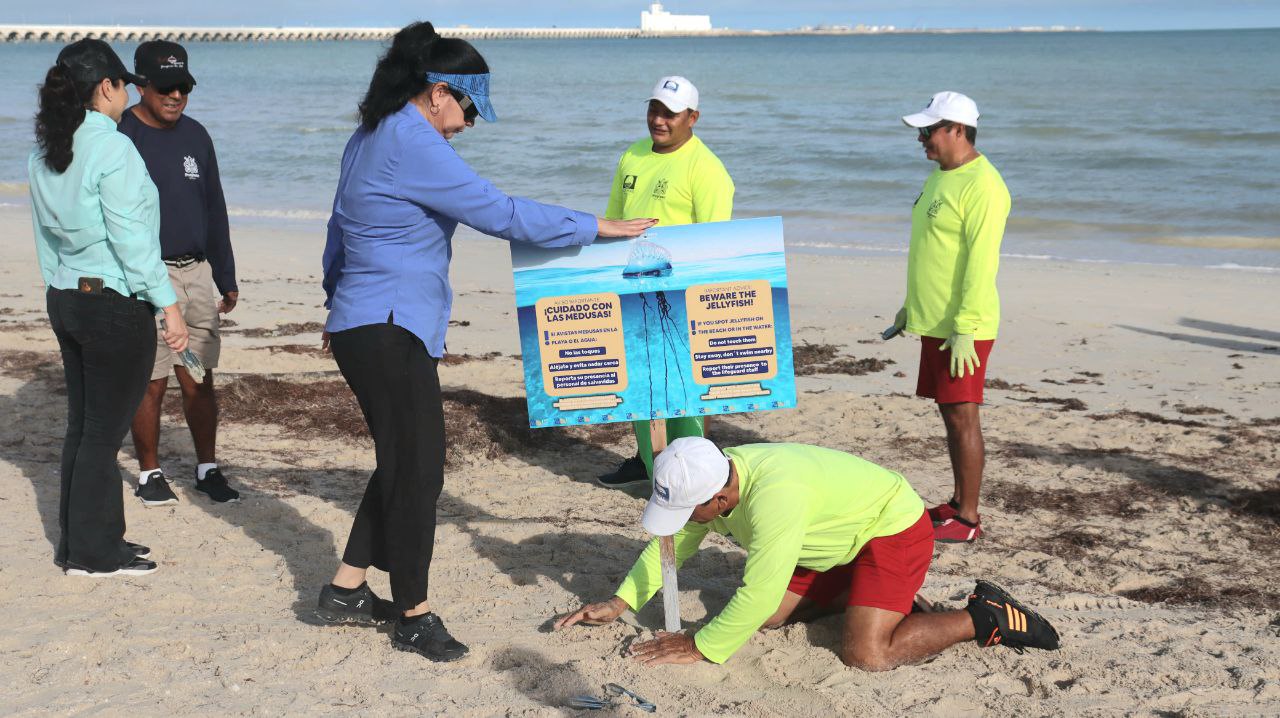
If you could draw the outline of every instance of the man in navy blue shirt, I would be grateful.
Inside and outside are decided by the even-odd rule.
[[[167,41],[148,41],[139,46],[135,54],[135,71],[148,81],[139,87],[141,102],[125,111],[118,128],[135,143],[159,192],[161,221],[160,237],[161,253],[190,331],[189,347],[207,368],[203,381],[197,382],[168,347],[160,341],[149,386],[131,427],[140,470],[136,494],[148,507],[178,502],[158,461],[160,411],[171,368],[182,391],[184,412],[197,453],[196,488],[216,502],[239,501],[239,493],[229,487],[216,462],[217,407],[212,372],[220,355],[219,314],[231,311],[238,301],[234,259],[230,241],[227,214],[212,140],[203,126],[183,113],[196,82],[189,70],[188,56],[183,46]]]

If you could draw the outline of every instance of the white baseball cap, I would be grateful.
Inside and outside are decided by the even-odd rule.
[[[695,86],[687,79],[681,76],[668,76],[660,79],[654,87],[649,100],[658,100],[673,112],[679,113],[687,109],[698,110],[699,94]]]
[[[688,522],[694,509],[714,496],[726,485],[730,474],[729,460],[711,441],[700,437],[682,437],[673,441],[655,457],[653,493],[642,514],[642,524],[646,531],[657,536],[668,536],[674,534]]]
[[[902,117],[902,121],[908,126],[916,128],[928,127],[943,121],[948,121],[976,128],[979,116],[977,105],[972,99],[960,93],[949,91],[943,91],[934,95],[926,107],[920,112]]]

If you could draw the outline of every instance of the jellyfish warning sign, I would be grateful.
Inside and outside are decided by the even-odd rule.
[[[636,240],[600,242],[589,246],[548,250],[512,243],[512,252],[530,426],[543,427],[655,419],[793,408],[796,404],[781,218],[766,218],[653,229]]]

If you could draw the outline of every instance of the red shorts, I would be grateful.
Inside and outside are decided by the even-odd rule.
[[[983,392],[988,359],[995,340],[978,340],[974,342],[980,365],[972,375],[968,373],[962,378],[953,378],[950,373],[951,351],[940,351],[945,340],[933,337],[921,336],[921,356],[916,394],[921,397],[934,399],[940,404],[964,403],[968,402],[982,404]]]
[[[787,590],[822,605],[830,605],[847,589],[848,595],[847,605],[874,607],[909,615],[915,597],[923,583],[932,558],[934,538],[933,526],[926,512],[908,529],[893,535],[875,538],[867,542],[852,562],[821,573],[801,567],[796,568]]]

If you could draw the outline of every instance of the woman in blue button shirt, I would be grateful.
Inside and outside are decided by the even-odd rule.
[[[40,88],[36,130],[37,147],[28,162],[34,233],[39,261],[46,288],[47,311],[62,354],[68,395],[68,421],[61,462],[60,538],[54,561],[69,575],[95,576],[142,575],[156,570],[146,547],[124,541],[125,523],[117,454],[149,379],[155,351],[155,307],[163,308],[166,325],[164,340],[177,352],[185,348],[188,334],[160,255],[158,194],[134,145],[115,127],[128,103],[127,83],[139,83],[105,42],[87,38],[64,47]]]
[[[489,68],[481,55],[465,40],[440,38],[430,23],[415,23],[399,31],[375,70],[359,110],[361,122],[344,152],[323,261],[328,316],[324,338],[362,409],[375,443],[377,464],[355,518],[338,572],[320,594],[317,615],[331,621],[376,623],[400,615],[392,637],[393,646],[442,662],[463,657],[468,648],[452,638],[428,604],[428,577],[435,533],[436,503],[442,487],[445,443],[444,417],[436,364],[443,353],[452,295],[448,279],[452,235],[460,222],[494,237],[552,247],[590,244],[598,237],[636,237],[656,220],[615,221],[507,195],[475,173],[457,154],[447,140],[474,124],[477,115],[490,122],[497,120],[489,100]],[[364,580],[370,565],[389,572],[394,608],[372,594]]]

